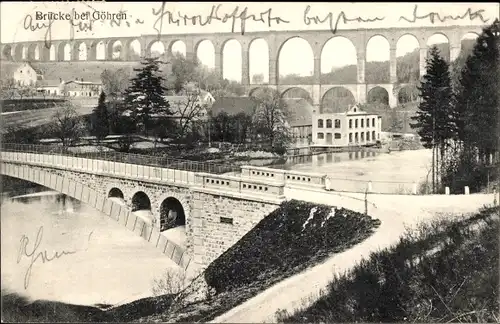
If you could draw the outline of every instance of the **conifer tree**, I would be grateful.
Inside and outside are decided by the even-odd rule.
[[[157,58],[146,58],[141,62],[142,67],[133,69],[138,73],[135,77],[130,80],[131,84],[129,88],[125,91],[125,102],[127,106],[137,118],[141,119],[144,127],[145,135],[148,136],[148,130],[152,127],[151,122],[151,114],[163,115],[171,115],[169,102],[163,97],[167,89],[163,86],[165,79],[161,74],[160,65],[161,61]]]
[[[482,33],[477,39],[472,53],[467,59],[460,78],[455,104],[456,116],[458,127],[458,138],[463,144],[463,149],[468,153],[473,151],[478,153],[480,160],[485,160],[498,149],[498,113],[500,101],[498,89],[500,74],[499,56],[500,52],[500,24],[497,18],[494,24],[484,29]]]
[[[110,122],[110,118],[107,107],[106,100],[105,92],[101,92],[98,102],[98,105],[93,109],[92,118],[93,116],[92,128],[91,126],[92,135],[96,136],[98,143],[108,135],[109,135]]]
[[[419,88],[421,98],[416,115],[411,119],[416,122],[409,125],[413,128],[416,128],[424,147],[433,149],[433,153],[432,171],[433,175],[433,186],[436,190],[436,184],[439,174],[440,165],[444,164],[444,157],[450,141],[456,135],[456,126],[453,111],[453,94],[449,69],[449,65],[445,59],[441,56],[437,47],[433,46],[430,50],[427,64],[426,73]]]

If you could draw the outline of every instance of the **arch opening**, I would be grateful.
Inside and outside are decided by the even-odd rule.
[[[215,66],[215,49],[212,42],[209,40],[202,40],[198,45],[196,49],[196,56],[201,63],[209,69],[213,69]]]
[[[12,47],[9,45],[5,45],[2,51],[2,53],[3,57],[7,60],[12,60]]]
[[[249,68],[250,84],[264,84],[269,83],[269,49],[267,41],[261,38],[259,38],[252,41],[249,48]]]
[[[304,89],[297,87],[293,87],[286,90],[281,94],[281,98],[285,100],[285,101],[291,99],[303,99],[307,100],[310,104],[313,104],[313,101],[309,92]]]
[[[399,38],[396,47],[396,69],[397,79],[399,83],[415,83],[420,77],[420,46],[418,41],[416,37],[410,34],[406,34]]]
[[[88,59],[87,46],[83,41],[82,43],[80,43],[77,50],[78,50],[78,60],[81,61],[85,61]]]
[[[56,49],[54,45],[53,44],[50,46],[49,53],[49,60],[51,61],[55,61],[56,59]]]
[[[320,113],[339,113],[346,112],[350,106],[354,105],[356,101],[351,91],[343,87],[336,87],[327,91],[324,95],[321,102],[321,108]]]
[[[130,41],[129,47],[128,60],[137,61],[141,60],[140,59],[141,53],[141,45],[139,41],[139,40],[136,39],[131,42]]]
[[[101,41],[97,43],[96,48],[96,60],[105,60],[106,58],[106,47],[103,41]]]
[[[223,78],[231,81],[242,82],[242,48],[240,42],[234,39],[229,40],[223,45],[222,52],[223,57],[222,61],[222,74]]]
[[[401,104],[405,104],[415,102],[417,102],[419,98],[419,91],[417,87],[418,86],[411,84],[413,85],[408,85],[404,86],[399,90],[398,95],[398,103]]]
[[[180,226],[186,226],[185,212],[181,202],[177,199],[173,197],[167,197],[162,203],[160,207],[160,232],[165,231],[172,228]]]
[[[438,33],[433,35],[427,40],[427,45],[429,49],[434,46],[439,50],[439,55],[443,58],[448,62],[450,62],[450,47],[448,38],[445,35]]]
[[[326,42],[321,52],[321,84],[353,84],[357,83],[357,54],[356,49],[352,41],[345,37],[339,36],[332,38]]]
[[[112,48],[111,59],[115,61],[117,61],[122,60],[123,56],[123,44],[120,42],[122,41],[117,40],[112,44]]]
[[[122,191],[120,189],[116,188],[111,188],[108,194],[108,198],[117,198],[124,199],[124,195]]]
[[[136,193],[135,193],[133,197],[132,198],[132,211],[147,210],[151,210],[151,203],[149,198],[145,192],[140,191]]]
[[[371,37],[366,46],[366,61],[365,72],[366,70],[365,79],[366,83],[371,84],[390,83],[390,45],[388,40],[384,37],[380,35],[375,36]]]
[[[368,92],[367,97],[367,103],[381,108],[385,108],[389,107],[389,94],[385,88],[377,86],[373,88]]]
[[[179,40],[178,40],[171,44],[170,53],[175,56],[178,53],[186,57],[186,45],[183,41]]]
[[[278,52],[278,60],[276,75],[280,84],[286,85],[287,84],[310,84],[313,82],[314,68],[314,56],[313,51],[308,41],[300,37],[293,37],[284,42]],[[274,80],[270,80],[271,84]]]
[[[461,42],[461,50],[460,55],[465,58],[469,56],[472,52],[477,39],[479,36],[478,34],[471,32],[469,32],[462,37]]]
[[[163,56],[165,53],[165,47],[162,41],[156,41],[152,43],[150,47],[150,57],[153,58],[157,58]]]

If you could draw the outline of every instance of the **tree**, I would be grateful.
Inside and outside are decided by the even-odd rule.
[[[178,102],[172,103],[173,107],[173,111],[175,118],[177,122],[175,135],[177,140],[185,139],[186,135],[192,132],[193,128],[195,122],[199,120],[206,114],[207,106],[201,102],[200,97],[200,91],[195,91],[193,92],[189,92],[180,100]]]
[[[388,128],[390,132],[396,132],[394,133],[401,132],[403,128],[403,122],[399,116],[397,110],[395,109],[391,109],[390,113],[389,122],[389,128]]]
[[[289,127],[286,121],[287,113],[287,107],[285,103],[278,92],[272,89],[267,88],[258,94],[257,100],[259,103],[258,107],[253,117],[253,128],[256,135],[262,139],[266,139],[273,149],[282,152],[291,141],[291,135]]]
[[[100,77],[103,87],[105,94],[114,101],[121,97],[127,88],[129,83],[129,73],[125,69],[121,68],[120,69],[114,70],[105,69],[101,74]]]
[[[99,99],[98,104],[93,110],[92,117],[93,118],[91,130],[91,134],[96,137],[98,144],[100,144],[105,137],[109,135],[110,123],[108,109],[106,103],[106,97],[104,92],[101,92]]]
[[[74,106],[69,103],[65,103],[67,105],[56,111],[49,126],[49,128],[54,136],[55,136],[61,140],[63,147],[67,147],[72,145],[84,134],[85,130],[85,126],[81,118],[78,114]]]
[[[500,38],[500,24],[497,19],[494,24],[483,30],[482,34],[478,37],[472,53],[468,58],[462,71],[457,92],[455,108],[457,115],[458,132],[457,137],[464,145],[466,150],[477,149],[480,160],[485,161],[489,155],[497,151],[498,136],[492,136],[498,133],[497,117],[499,104],[498,86],[500,70],[500,65],[498,61]]]
[[[200,74],[198,70],[201,64],[199,60],[196,58],[189,60],[183,55],[180,53],[176,53],[170,61],[171,65],[171,73],[167,83],[167,88],[173,89],[175,93],[179,93],[189,81],[198,81]]]
[[[416,115],[411,119],[416,122],[409,125],[413,128],[416,128],[418,133],[425,148],[432,148],[433,152],[432,170],[433,184],[433,189],[436,190],[436,186],[438,182],[439,171],[444,162],[445,153],[450,141],[454,136],[456,132],[456,126],[455,122],[452,102],[453,98],[453,91],[451,87],[451,80],[448,62],[441,56],[437,47],[433,46],[430,50],[429,57],[427,61],[426,73],[419,88],[421,98]]]
[[[260,73],[261,74],[254,74],[252,77],[252,84],[260,84],[264,82],[264,74]]]
[[[16,94],[17,94],[16,83],[14,79],[12,78],[7,78],[9,79],[0,80],[0,85],[1,97],[5,99],[13,99]]]
[[[161,76],[160,63],[163,63],[157,58],[146,58],[141,62],[142,68],[134,68],[134,71],[138,72],[136,76],[130,80],[131,84],[125,92],[125,102],[128,108],[134,111],[136,116],[142,121],[146,137],[148,135],[148,131],[150,127],[151,114],[171,115],[169,108],[169,104],[164,97],[166,89],[163,85],[165,79]]]

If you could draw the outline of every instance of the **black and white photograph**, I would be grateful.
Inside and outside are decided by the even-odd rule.
[[[418,323],[500,323],[500,3],[492,2],[110,2],[80,1],[1,2],[0,7],[0,117],[1,321],[8,323],[37,322],[298,323],[401,322]]]

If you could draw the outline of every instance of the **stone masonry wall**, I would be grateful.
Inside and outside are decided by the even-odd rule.
[[[204,268],[234,244],[247,233],[260,221],[271,212],[278,208],[278,203],[271,203],[263,201],[252,201],[244,199],[219,196],[209,193],[195,191],[192,197],[192,216],[188,221],[188,234],[187,251],[192,257],[192,262],[198,267]],[[232,224],[221,222],[221,217],[232,219]]]

